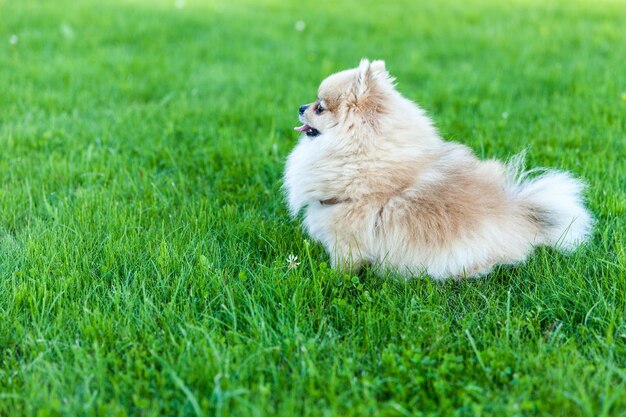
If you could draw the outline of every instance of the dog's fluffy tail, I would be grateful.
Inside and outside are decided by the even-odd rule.
[[[582,194],[585,188],[585,184],[568,173],[554,170],[540,169],[524,171],[525,151],[511,159],[507,165],[509,188],[513,198],[521,205],[523,216],[535,226],[538,232],[536,238],[535,243],[539,245],[548,245],[566,252],[570,252],[589,239],[594,222],[589,212],[585,207]],[[529,174],[540,172],[536,177],[529,178]]]

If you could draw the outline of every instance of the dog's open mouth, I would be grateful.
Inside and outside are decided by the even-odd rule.
[[[303,125],[299,127],[295,127],[294,130],[301,132],[304,132],[307,136],[311,137],[315,137],[319,135],[320,133],[318,130],[306,124]]]

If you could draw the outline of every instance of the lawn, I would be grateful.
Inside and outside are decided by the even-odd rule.
[[[373,0],[297,1],[72,1],[0,0],[0,416],[344,416],[508,415],[626,416],[626,3],[622,1],[379,1]],[[353,277],[331,271],[324,250],[301,231],[299,220],[289,219],[280,187],[284,161],[296,141],[297,107],[314,99],[318,82],[334,71],[356,66],[361,57],[385,59],[403,94],[421,104],[435,120],[443,136],[470,145],[480,156],[505,158],[527,148],[529,165],[566,168],[589,184],[586,197],[597,222],[592,241],[570,257],[542,248],[523,266],[499,269],[482,280],[440,283],[375,276],[370,270]]]

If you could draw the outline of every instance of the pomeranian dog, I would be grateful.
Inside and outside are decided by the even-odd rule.
[[[369,264],[378,272],[390,270],[406,277],[425,274],[435,279],[475,277],[487,274],[495,265],[520,263],[527,258],[535,246],[547,245],[569,253],[589,238],[593,221],[583,202],[584,184],[566,172],[545,170],[533,177],[523,170],[523,153],[505,163],[495,160],[480,161],[466,145],[443,141],[424,111],[397,91],[383,61],[370,61],[363,59],[358,67],[331,75],[321,83],[315,102],[299,107],[299,118],[303,125],[294,129],[304,133],[288,158],[284,178],[284,185],[291,214],[296,217],[304,208],[304,225],[311,237],[321,242],[329,253],[333,267],[356,272],[363,264]]]

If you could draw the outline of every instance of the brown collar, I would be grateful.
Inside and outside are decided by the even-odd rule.
[[[321,205],[327,205],[327,206],[331,205],[335,205],[343,203],[346,203],[351,201],[352,200],[348,198],[348,199],[341,200],[337,198],[329,198],[331,199],[321,200],[319,201]]]

